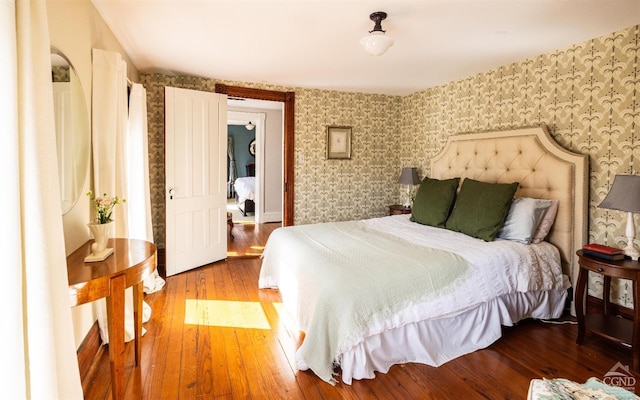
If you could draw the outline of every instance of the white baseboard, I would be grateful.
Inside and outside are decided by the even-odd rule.
[[[260,219],[260,223],[277,222],[281,222],[282,220],[282,212],[266,212],[262,214],[262,218]]]

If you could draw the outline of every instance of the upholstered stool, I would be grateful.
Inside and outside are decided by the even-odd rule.
[[[229,227],[229,233],[232,240],[234,237],[232,231],[234,223],[233,222],[232,218],[232,214],[231,212],[227,212],[227,223]]]

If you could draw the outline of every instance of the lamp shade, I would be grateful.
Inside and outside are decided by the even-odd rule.
[[[248,130],[252,130],[256,127],[255,126],[250,120],[249,123],[244,127]]]
[[[615,175],[614,182],[608,194],[599,206],[601,208],[617,210],[636,213],[640,212],[640,176],[636,175]]]
[[[360,43],[364,49],[368,54],[376,56],[384,54],[394,43],[394,40],[390,37],[386,35],[383,31],[372,31],[370,34],[364,37],[360,41]]]
[[[418,178],[417,168],[413,167],[403,167],[401,173],[397,183],[407,185],[415,185],[420,183],[419,176]]]

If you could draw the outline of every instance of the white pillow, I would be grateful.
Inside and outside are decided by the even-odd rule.
[[[547,210],[552,204],[552,200],[539,199],[520,197],[515,197],[512,203],[507,217],[503,226],[497,235],[498,238],[515,241],[526,244],[531,243],[537,228]]]
[[[559,200],[552,200],[552,205],[548,208],[538,226],[531,242],[532,243],[539,243],[544,241],[550,230],[555,220],[557,213],[559,205]]]

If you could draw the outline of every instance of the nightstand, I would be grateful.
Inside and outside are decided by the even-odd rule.
[[[406,207],[402,205],[396,205],[398,204],[394,205],[390,205],[389,208],[389,215],[411,214],[411,207]]]
[[[582,344],[587,331],[617,342],[631,345],[633,368],[636,372],[640,370],[640,304],[640,294],[638,283],[640,276],[640,262],[627,259],[616,261],[611,261],[585,256],[580,249],[577,253],[580,267],[576,290],[576,312],[578,323],[578,334],[576,343]],[[611,277],[631,280],[633,285],[633,301],[634,299],[633,321],[611,315],[610,294]],[[585,307],[585,296],[587,292],[588,274],[589,270],[604,276],[603,289],[603,314],[586,314]]]

